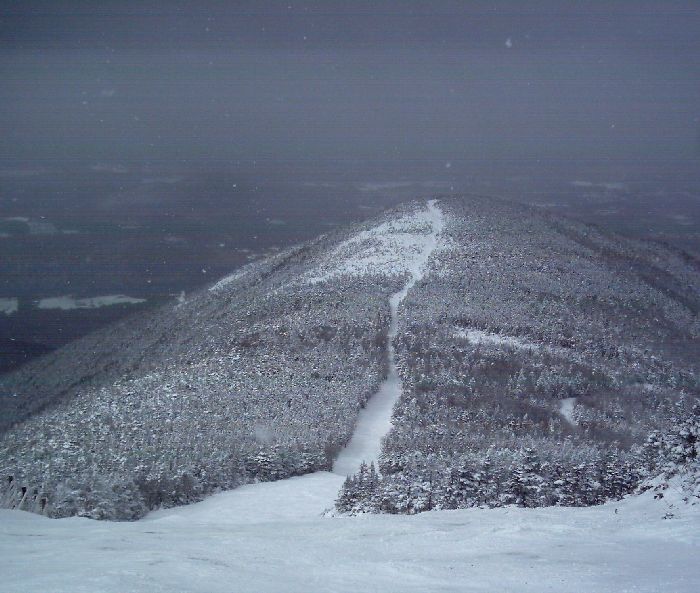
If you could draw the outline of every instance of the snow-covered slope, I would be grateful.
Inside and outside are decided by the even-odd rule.
[[[672,484],[657,501],[653,492],[590,508],[444,508],[480,505],[592,504],[622,494],[634,481],[620,481],[619,468],[640,469],[621,456],[610,436],[635,437],[616,396],[634,409],[631,419],[662,426],[670,406],[682,411],[677,390],[689,397],[697,386],[692,366],[677,351],[677,344],[692,345],[697,276],[683,259],[658,250],[642,256],[626,245],[490,203],[428,202],[412,204],[378,219],[256,263],[160,313],[84,341],[13,377],[4,386],[64,389],[64,396],[23,412],[28,418],[0,439],[0,471],[11,478],[0,493],[2,505],[45,513],[136,519],[148,508],[173,507],[231,487],[198,503],[155,511],[131,523],[96,522],[76,517],[52,520],[19,510],[0,510],[0,591],[217,593],[234,590],[262,592],[359,591],[396,592],[455,591],[532,593],[695,592],[700,590],[700,506],[682,503],[680,486]],[[356,509],[421,514],[344,516],[333,509],[343,484],[356,487]],[[380,459],[383,476],[370,484],[344,479],[363,462]],[[629,326],[656,355],[650,357],[626,339]],[[581,288],[589,284],[607,300],[594,299]],[[667,295],[651,272],[665,275]],[[62,369],[75,372],[69,379],[51,376]],[[650,315],[658,315],[651,330],[644,332]],[[656,266],[666,256],[668,272]]]
[[[698,262],[688,255],[602,233],[596,229],[493,200],[441,201],[447,222],[424,277],[403,300],[395,348],[402,393],[394,408],[391,430],[384,440],[379,467],[381,477],[359,473],[345,486],[338,502],[344,512],[416,513],[436,508],[463,508],[478,505],[592,505],[628,494],[653,468],[655,455],[644,443],[655,430],[664,431],[691,413],[693,401],[700,400],[700,278]]]
[[[324,472],[282,481],[245,486],[186,507],[152,513],[136,523],[107,523],[74,518],[55,520],[17,511],[0,511],[0,589],[5,593],[25,593],[31,591],[109,593],[229,593],[233,591],[265,593],[347,592],[424,593],[429,591],[487,593],[622,593],[696,593],[700,588],[700,507],[681,506],[672,519],[662,519],[667,504],[648,495],[598,507],[526,509],[515,508],[433,511],[416,516],[374,515],[355,517],[328,517],[321,514],[332,502],[342,477]]]
[[[191,503],[217,491],[334,468],[341,475],[355,471],[361,461],[379,460],[380,480],[355,482],[346,511],[410,512],[484,504],[586,505],[625,495],[649,470],[649,459],[635,449],[653,430],[662,429],[700,393],[697,368],[700,278],[695,260],[659,246],[636,243],[513,204],[485,198],[458,197],[409,203],[368,221],[333,232],[250,265],[210,287],[159,310],[144,313],[77,342],[0,379],[0,467],[0,506],[59,516],[78,514],[101,518],[135,519],[151,509]],[[576,397],[573,417],[561,402]]]
[[[429,200],[426,207],[414,209],[399,216],[360,232],[342,242],[323,257],[317,265],[304,275],[303,281],[313,284],[329,281],[341,277],[358,277],[375,275],[398,276],[409,274],[414,283],[422,275],[424,266],[437,244],[437,238],[444,225],[444,214],[437,204],[437,200]]]

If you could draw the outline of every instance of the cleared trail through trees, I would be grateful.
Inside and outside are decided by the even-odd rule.
[[[437,245],[438,238],[444,226],[443,213],[436,204],[436,200],[429,200],[424,217],[431,230],[425,237],[420,250],[409,264],[410,277],[402,289],[391,295],[389,300],[391,319],[386,345],[389,365],[388,375],[377,392],[360,412],[354,434],[350,442],[340,453],[333,466],[333,473],[345,476],[356,473],[363,461],[367,463],[376,462],[380,454],[382,437],[390,430],[392,411],[402,392],[402,386],[395,362],[395,352],[393,341],[397,334],[399,307],[412,287],[423,277],[427,261]]]

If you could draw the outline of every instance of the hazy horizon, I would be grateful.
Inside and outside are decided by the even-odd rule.
[[[700,252],[700,34],[700,7],[694,2],[512,2],[131,2],[0,2],[0,300],[0,336],[17,343],[57,346],[143,305],[104,307],[95,311],[37,311],[41,299],[91,298],[122,294],[153,305],[201,286],[251,260],[343,224],[365,218],[403,200],[443,193],[477,192],[525,201],[638,237],[665,241],[695,253]]]

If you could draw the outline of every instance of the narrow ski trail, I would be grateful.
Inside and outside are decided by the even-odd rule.
[[[377,462],[380,454],[382,438],[390,431],[393,407],[402,394],[402,386],[395,360],[395,350],[393,342],[398,330],[398,318],[400,306],[410,290],[424,275],[427,262],[437,245],[438,237],[444,228],[444,220],[442,212],[436,204],[436,200],[429,200],[424,218],[431,230],[425,237],[422,247],[408,267],[410,276],[404,287],[389,298],[391,320],[386,344],[388,359],[388,376],[382,383],[377,393],[371,397],[365,408],[360,412],[354,434],[350,442],[340,453],[333,466],[333,473],[345,476],[356,473],[363,461],[367,463]]]

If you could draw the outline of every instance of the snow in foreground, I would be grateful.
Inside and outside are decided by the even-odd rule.
[[[435,511],[414,516],[323,517],[323,511],[330,507],[344,477],[329,473],[318,473],[279,482],[255,484],[214,496],[198,504],[153,513],[136,523],[108,523],[76,518],[55,520],[20,511],[0,511],[0,590],[6,593],[34,591],[108,593],[137,592],[200,593],[261,592],[418,592],[445,591],[542,593],[547,591],[573,593],[635,592],[696,593],[700,588],[700,508],[685,506],[672,519],[662,520],[667,504],[648,495],[598,507]]]

